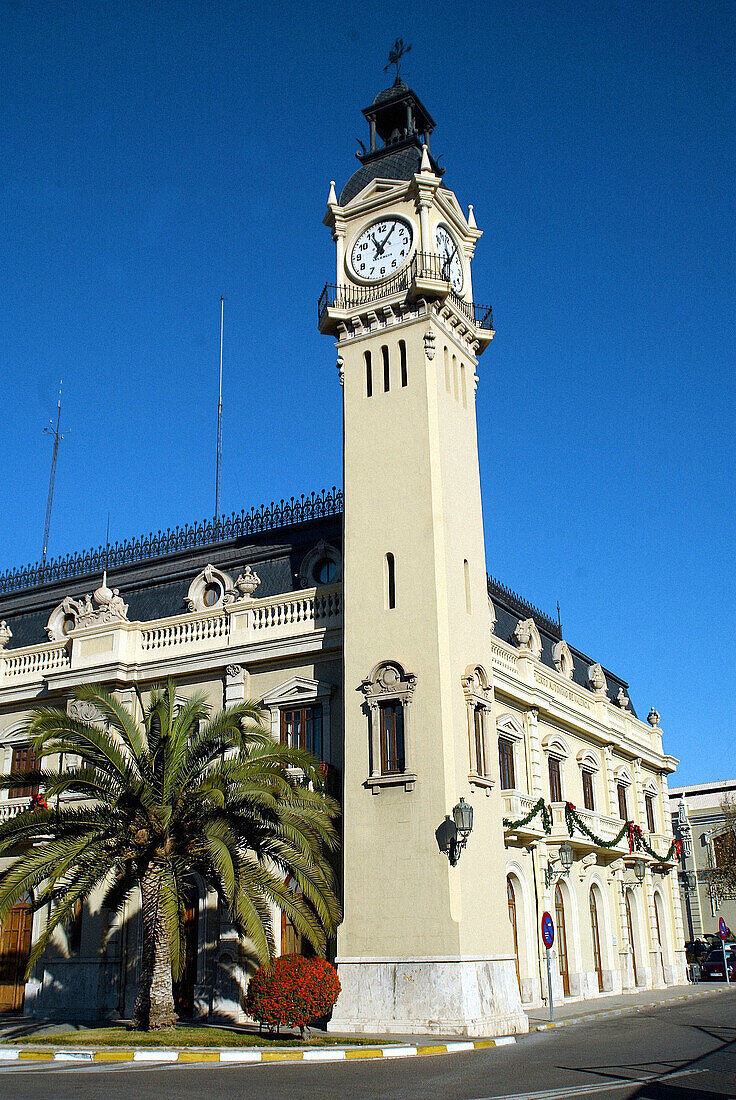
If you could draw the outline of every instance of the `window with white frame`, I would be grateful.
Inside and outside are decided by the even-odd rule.
[[[365,785],[377,793],[382,786],[401,785],[409,792],[417,779],[412,766],[411,737],[409,713],[416,682],[414,674],[408,672],[396,661],[388,660],[378,664],[360,686],[365,698],[368,723],[370,772]]]
[[[461,680],[466,704],[469,758],[469,781],[473,784],[488,787],[492,785],[489,748],[489,729],[492,711],[493,695],[487,674],[482,666],[468,666]]]
[[[498,748],[499,778],[501,790],[521,789],[520,770],[519,745],[523,742],[523,728],[517,718],[509,714],[499,716],[496,723]]]
[[[596,808],[596,774],[599,769],[599,765],[594,755],[587,750],[578,755],[578,759],[581,775],[582,805],[586,809],[593,812]]]
[[[616,775],[617,799],[619,818],[623,821],[631,820],[630,789],[632,785],[632,778],[624,769]]]
[[[568,754],[566,746],[559,738],[553,738],[545,745],[547,760],[550,802],[555,803],[564,801],[564,762]]]

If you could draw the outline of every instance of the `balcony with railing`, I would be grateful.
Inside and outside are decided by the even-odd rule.
[[[338,321],[343,320],[351,313],[368,308],[373,309],[397,296],[404,300],[414,301],[418,298],[432,298],[450,302],[461,315],[477,329],[489,333],[493,332],[492,308],[467,301],[452,289],[446,262],[434,253],[417,252],[403,270],[379,284],[367,286],[326,284],[318,301],[318,323],[321,332],[333,332]]]
[[[238,651],[256,651],[287,639],[303,646],[321,646],[324,632],[342,628],[342,587],[332,585],[258,599],[242,599],[222,607],[144,622],[132,622],[120,619],[73,630],[65,641],[8,650],[0,649],[0,700],[4,691],[41,684],[51,676],[79,672],[81,678],[110,663],[134,669],[154,668],[163,661],[191,662],[193,667],[202,658],[219,657],[229,663]]]

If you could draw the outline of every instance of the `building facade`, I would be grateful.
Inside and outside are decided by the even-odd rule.
[[[330,1024],[335,1030],[499,1034],[526,1030],[525,1008],[548,996],[538,930],[545,909],[556,921],[555,994],[578,999],[684,981],[683,933],[666,780],[677,762],[664,753],[658,720],[639,721],[623,681],[567,642],[552,620],[487,575],[477,444],[476,397],[480,356],[494,338],[491,310],[473,303],[472,259],[481,231],[446,184],[429,148],[434,121],[416,95],[399,80],[365,109],[371,144],[339,196],[331,184],[325,221],[335,242],[336,276],[319,298],[319,330],[335,339],[344,413],[343,490],[53,563],[44,569],[10,571],[0,581],[0,763],[6,771],[28,759],[22,722],[41,701],[79,710],[74,687],[88,681],[105,683],[135,710],[153,683],[174,675],[183,694],[203,690],[214,708],[245,697],[261,701],[274,736],[303,745],[320,757],[343,808],[342,884],[344,915],[334,951],[343,989]],[[0,1003],[41,1015],[129,1015],[136,986],[138,919],[134,906],[116,926],[94,900],[38,966],[27,986],[9,963]],[[251,957],[224,922],[214,897],[195,883],[188,922],[189,964],[177,994],[181,1013],[240,1019]],[[1,932],[8,956],[21,961],[44,916],[21,906]],[[275,913],[282,951],[300,950],[292,928]],[[5,816],[28,804],[29,791],[10,791],[0,806]]]
[[[683,839],[679,876],[686,940],[691,941],[718,932],[719,921],[722,917],[730,929],[736,932],[736,894],[725,886],[714,871],[736,865],[735,814],[724,808],[730,804],[736,809],[736,780],[721,780],[716,782],[670,788],[670,806],[673,828]]]

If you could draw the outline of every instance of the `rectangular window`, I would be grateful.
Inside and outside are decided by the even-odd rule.
[[[595,809],[594,800],[593,775],[590,770],[582,769],[582,776],[583,804],[586,809],[593,811]]]
[[[623,822],[629,820],[627,802],[627,792],[626,785],[622,783],[618,783],[617,788],[619,816]]]
[[[281,712],[281,742],[295,748],[306,749],[319,759],[323,759],[322,706],[318,704],[313,706],[296,709],[286,709]]]
[[[654,805],[654,794],[645,794],[645,802],[647,826],[650,833],[656,833],[656,827]]]
[[[551,755],[548,759],[549,780],[550,788],[550,802],[560,802],[563,800],[561,774],[560,759]]]
[[[482,776],[486,775],[485,743],[484,734],[484,721],[483,708],[479,706],[475,706],[473,714],[474,726],[475,760],[476,773]]]
[[[379,705],[381,768],[382,774],[399,774],[405,772],[404,730],[403,717],[403,705],[399,702],[387,702]]]
[[[22,772],[37,769],[38,762],[32,747],[28,744],[13,746],[11,770],[15,772]],[[26,785],[18,787],[10,788],[7,795],[11,798],[33,797],[38,791],[38,785]]]
[[[499,738],[498,746],[499,750],[499,759],[500,785],[501,789],[515,789],[515,777],[513,746],[513,742],[505,738]]]

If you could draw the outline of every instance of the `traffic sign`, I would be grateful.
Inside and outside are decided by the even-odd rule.
[[[728,929],[725,921],[722,916],[719,920],[719,935],[722,940],[726,941],[728,934]]]
[[[544,911],[541,922],[541,932],[543,941],[545,946],[548,950],[552,947],[554,940],[554,925],[550,912]]]

